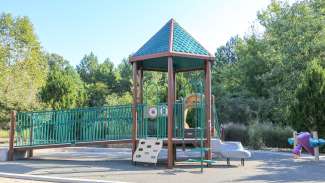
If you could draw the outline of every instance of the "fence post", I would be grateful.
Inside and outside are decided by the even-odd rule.
[[[295,130],[293,133],[293,138],[294,142],[293,147],[294,149],[297,145],[297,133]]]
[[[318,147],[314,147],[314,152],[315,160],[318,161],[319,161],[319,147],[317,146]],[[318,140],[318,132],[316,131],[314,131],[312,132],[313,138],[314,139]]]
[[[32,112],[31,117],[30,126],[30,130],[29,137],[30,135],[29,139],[30,143],[29,143],[31,147],[33,144],[33,120],[34,122],[33,118],[34,120],[33,114]],[[31,150],[28,150],[27,157],[30,158],[33,156],[33,149],[29,149]]]
[[[9,137],[9,144],[8,159],[9,161],[13,161],[14,159],[14,140],[15,134],[16,118],[16,111],[12,111],[11,114],[10,126]]]

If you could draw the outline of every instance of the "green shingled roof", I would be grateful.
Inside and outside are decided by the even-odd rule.
[[[209,52],[184,29],[176,22],[172,19],[166,23],[159,31],[136,52],[133,56],[143,56],[153,54],[161,53],[170,51],[193,54],[209,56]],[[171,36],[173,36],[172,43],[172,50],[170,47],[170,43],[169,41]],[[173,34],[171,34],[171,28],[173,28]]]
[[[184,29],[176,22],[174,22],[173,31],[173,46],[172,50],[176,52],[188,53],[193,54],[204,55],[209,56],[209,52],[197,41]]]
[[[176,71],[200,69],[204,68],[204,60],[213,60],[213,56],[197,41],[183,28],[178,24],[175,20],[171,19],[152,37],[131,57],[131,61],[141,61],[139,65],[141,65],[143,69],[152,70],[156,70],[167,71],[167,57],[172,55],[173,59],[175,68]]]
[[[169,45],[170,27],[170,21],[165,25],[148,41],[132,56],[140,56],[153,54],[158,53],[165,52],[169,51]]]

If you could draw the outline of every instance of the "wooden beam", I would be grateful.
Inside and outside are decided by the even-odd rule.
[[[9,161],[13,161],[14,159],[14,138],[15,134],[16,118],[16,111],[12,111],[11,114],[10,128],[9,135],[9,144],[8,159]]]
[[[176,102],[177,96],[177,89],[176,76],[176,71],[174,71],[173,74],[173,79],[174,85],[173,83],[174,91],[174,104]]]
[[[30,135],[29,133],[30,138],[29,140],[30,142],[31,147],[33,144],[33,124],[34,126],[33,121],[33,114],[31,115],[30,124]],[[33,150],[31,148],[27,153],[27,157],[30,158],[32,158],[33,154]]]
[[[171,53],[168,51],[165,52],[157,53],[147,55],[139,56],[134,56],[130,58],[130,62],[142,61],[145,60],[157,58],[163,57],[167,57],[171,56]]]
[[[175,93],[174,86],[174,79],[173,75],[174,73],[173,66],[173,62],[172,57],[168,57],[168,158],[167,160],[168,168],[172,168],[173,166],[174,159],[173,154],[173,115],[174,97],[174,91]]]
[[[204,60],[214,61],[215,57],[209,54],[210,55],[206,55],[194,54],[190,53],[178,52],[172,51],[171,54],[171,56],[176,57],[194,58]]]
[[[211,132],[211,136],[214,137],[215,135],[215,127],[216,129],[215,123],[214,123],[216,119],[215,119],[217,111],[213,109],[215,109],[215,96],[213,95],[211,95],[211,112],[212,110],[211,115],[211,125],[212,129]]]
[[[132,132],[132,161],[133,159],[133,155],[136,149],[137,141],[136,143],[137,137],[137,107],[138,93],[137,95],[138,89],[138,73],[137,62],[133,62],[132,67],[133,65],[133,98],[132,115],[133,119]]]
[[[91,146],[105,145],[116,144],[130,144],[132,143],[132,139],[124,139],[122,140],[110,140],[98,141],[84,142],[80,142],[73,144],[69,143],[63,144],[54,144],[44,145],[28,146],[14,147],[14,151],[24,151],[34,149],[46,149],[55,148],[70,147],[74,147]]]
[[[205,104],[206,122],[206,135],[207,141],[205,145],[209,149],[206,154],[206,159],[212,160],[211,143],[211,62],[208,60],[206,60],[205,65],[205,100],[206,98]]]
[[[204,60],[214,61],[215,57],[214,57],[210,55],[206,55],[194,54],[181,52],[169,51],[165,51],[167,52],[156,53],[147,55],[139,56],[134,56],[130,58],[130,62],[142,61],[145,60],[157,58],[166,57],[179,57],[192,58]]]
[[[132,143],[132,139],[125,139],[121,140],[106,140],[100,141],[84,142],[80,142],[73,144],[69,143],[63,144],[54,144],[44,145],[28,146],[14,147],[14,151],[24,151],[32,149],[48,149],[53,148],[72,147],[92,146],[104,145],[119,144],[130,144]],[[184,144],[194,145],[198,145],[200,142],[200,140],[195,138],[184,138],[186,139],[180,138],[182,139],[177,138],[173,138],[173,144],[176,145],[180,146]],[[164,146],[168,146],[168,139],[163,139],[163,144]],[[204,139],[204,143],[206,140],[207,139]]]
[[[139,69],[139,80],[138,78],[139,82],[139,102],[138,103],[142,104],[143,102],[143,69]]]

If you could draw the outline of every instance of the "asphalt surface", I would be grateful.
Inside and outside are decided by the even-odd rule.
[[[42,182],[52,181],[53,182],[82,182],[90,182],[94,180],[106,182],[113,182],[117,181],[128,182],[151,183],[155,182],[160,183],[171,183],[175,182],[179,183],[183,182],[190,183],[202,182],[206,183],[227,182],[325,182],[325,157],[322,156],[320,161],[316,162],[311,156],[304,155],[301,159],[293,159],[291,153],[282,153],[263,151],[253,151],[251,159],[247,160],[244,167],[240,165],[240,161],[237,160],[231,161],[231,166],[227,166],[225,160],[219,159],[215,164],[205,169],[201,174],[199,164],[181,161],[197,155],[199,155],[191,152],[176,151],[179,159],[174,169],[167,169],[165,164],[166,154],[165,148],[159,156],[159,163],[157,166],[146,164],[138,164],[135,167],[131,162],[131,149],[121,148],[61,148],[63,149],[44,150],[35,151],[33,159],[8,162],[0,162],[0,182],[33,182],[38,180]],[[26,177],[19,177],[17,175]]]

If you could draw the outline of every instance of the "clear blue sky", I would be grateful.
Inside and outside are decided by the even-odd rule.
[[[256,14],[258,10],[265,9],[271,0],[159,0],[77,0],[8,0],[0,0],[0,12],[12,13],[15,16],[28,16],[32,22],[37,35],[44,49],[44,50],[62,55],[74,65],[78,64],[83,56],[93,51],[98,56],[101,62],[108,57],[117,65],[123,58],[136,51],[172,17],[183,27],[195,37],[205,47],[213,54],[217,47],[225,43],[230,37],[238,34],[242,36],[248,31],[250,26],[256,19]]]

